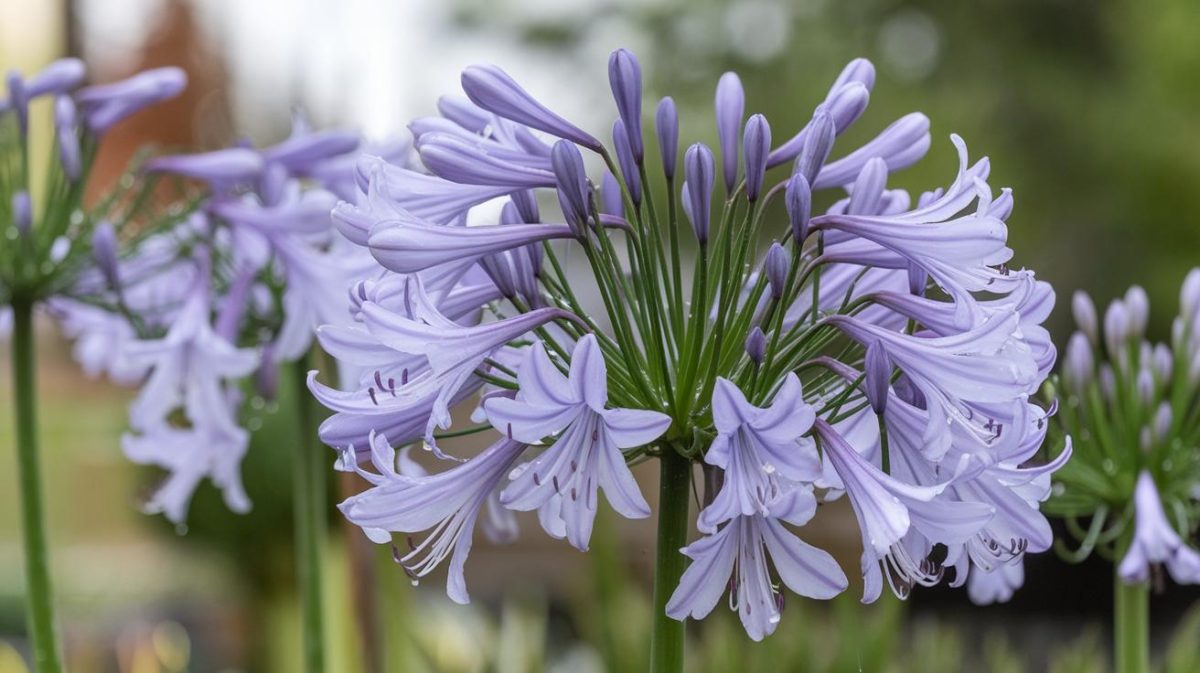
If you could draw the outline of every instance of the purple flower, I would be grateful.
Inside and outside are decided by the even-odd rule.
[[[793,174],[801,175],[808,184],[820,189],[816,181],[819,174],[832,149],[835,137],[835,129],[832,118],[823,110],[818,109],[807,127],[804,140],[795,163]]]
[[[559,140],[552,148],[551,160],[561,208],[576,235],[582,235],[587,228],[591,215],[589,186],[581,155],[576,146],[566,140]]]
[[[115,83],[89,86],[79,90],[76,98],[82,110],[85,123],[94,133],[102,133],[123,119],[146,107],[178,95],[186,85],[187,77],[180,68],[166,67],[144,71],[124,80]]]
[[[507,436],[530,445],[557,434],[547,449],[515,474],[512,483],[501,492],[501,504],[518,511],[539,510],[539,517],[549,534],[565,538],[579,550],[587,550],[597,506],[597,491],[603,489],[613,509],[626,518],[645,518],[651,512],[627,466],[621,450],[648,444],[665,432],[672,419],[664,414],[640,409],[607,409],[607,371],[595,336],[587,335],[576,344],[567,377],[558,371],[539,342],[532,347],[518,373],[519,395],[514,399],[496,397],[484,403],[489,423]]]
[[[1118,573],[1124,582],[1132,584],[1146,581],[1150,577],[1150,566],[1160,564],[1165,565],[1173,580],[1181,584],[1200,584],[1200,553],[1185,544],[1172,526],[1165,513],[1160,495],[1149,471],[1142,471],[1138,477],[1134,495],[1134,537],[1118,568]]]
[[[477,66],[469,66],[462,74],[462,86],[465,93],[476,105],[499,116],[575,143],[596,151],[602,151],[602,145],[598,140],[551,111],[535,99],[502,70],[495,66]]]
[[[979,568],[972,571],[967,581],[968,595],[971,601],[977,605],[987,605],[1006,602],[1011,599],[1016,590],[1023,585],[1025,576],[1023,562],[1019,561],[998,565],[989,571]]]
[[[804,400],[799,378],[789,373],[769,406],[761,408],[751,405],[740,390],[730,381],[719,377],[714,390],[712,408],[717,435],[705,455],[705,462],[724,471],[724,484],[712,502],[698,517],[698,529],[710,533],[721,523],[740,515],[767,514],[771,503],[781,496],[790,483],[815,480],[820,474],[820,462],[812,440],[801,436],[809,431],[815,418],[814,410]]]
[[[416,145],[423,164],[436,175],[450,181],[467,184],[509,187],[515,189],[556,186],[555,177],[543,160],[529,163],[527,153],[517,151],[501,153],[481,147],[479,142],[465,140],[459,136],[441,133],[423,135]]]
[[[749,636],[757,641],[774,632],[780,620],[783,604],[783,595],[771,577],[768,562],[785,585],[799,595],[819,599],[833,598],[848,587],[847,579],[835,560],[826,552],[802,541],[784,526],[783,522],[803,526],[816,512],[816,502],[809,490],[798,488],[772,504],[768,515],[736,516],[714,533],[701,538],[680,551],[692,560],[666,607],[667,614],[674,619],[701,619],[711,612],[728,586],[732,595],[730,604],[737,612]]]
[[[396,552],[397,561],[415,581],[429,573],[449,556],[450,562],[447,584],[447,594],[451,600],[464,605],[470,601],[464,577],[465,563],[470,552],[475,525],[481,512],[525,448],[524,444],[505,438],[498,441],[473,458],[437,474],[420,476],[397,472],[395,451],[383,435],[372,435],[371,440],[371,462],[376,472],[355,468],[358,474],[370,482],[373,487],[342,502],[338,507],[350,522],[360,527],[373,542],[391,544],[392,532],[414,534],[430,531],[418,545],[410,537],[408,553]]]
[[[785,204],[789,217],[794,244],[801,247],[808,236],[811,214],[811,190],[808,181],[801,172],[795,172],[787,182],[785,196]]]

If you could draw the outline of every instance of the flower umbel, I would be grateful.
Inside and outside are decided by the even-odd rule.
[[[757,640],[774,631],[783,605],[782,586],[808,597],[828,598],[847,588],[846,576],[828,554],[801,541],[794,530],[817,514],[818,503],[848,493],[868,548],[862,560],[869,601],[879,596],[884,575],[898,595],[949,576],[959,586],[974,574],[1003,572],[1010,584],[1026,549],[1046,549],[1038,488],[1062,462],[1031,467],[1045,433],[1047,412],[1030,401],[1055,359],[1041,326],[1054,294],[1028,270],[1013,269],[1006,237],[1012,197],[987,185],[988,160],[969,161],[965,143],[953,135],[961,165],[950,185],[916,196],[887,186],[889,175],[918,161],[930,146],[929,120],[917,112],[900,118],[863,146],[842,151],[838,137],[862,117],[876,75],[865,59],[848,64],[802,130],[780,129],[747,110],[741,80],[727,72],[714,90],[717,150],[687,142],[680,163],[679,114],[671,97],[656,105],[653,125],[643,123],[643,74],[633,53],[618,49],[607,64],[615,105],[611,147],[551,110],[497,66],[471,66],[461,78],[468,99],[442,99],[441,116],[412,122],[421,169],[361,161],[356,175],[357,197],[334,210],[348,237],[379,260],[350,298],[353,325],[322,329],[322,342],[340,360],[369,372],[346,392],[312,384],[318,399],[338,412],[323,428],[323,439],[343,452],[346,470],[368,455],[370,433],[385,433],[399,445],[421,441],[453,465],[436,475],[475,475],[473,465],[492,460],[495,446],[472,458],[454,458],[442,440],[481,432],[532,455],[498,480],[489,468],[462,492],[498,489],[501,507],[537,511],[544,530],[585,550],[601,492],[619,515],[637,519],[651,513],[628,466],[651,457],[704,466],[708,488],[697,524],[703,536],[682,551],[694,562],[658,606],[675,620],[709,613],[728,586],[748,633]],[[534,195],[547,190],[562,211],[543,220]],[[398,494],[376,487],[381,509],[408,507]],[[459,428],[454,405],[474,406],[473,425]],[[567,273],[567,255],[592,275],[587,285]],[[776,223],[771,202],[782,199],[788,216]]]

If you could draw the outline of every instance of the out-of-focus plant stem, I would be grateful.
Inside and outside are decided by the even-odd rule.
[[[298,590],[300,594],[305,673],[324,673],[326,665],[322,567],[321,558],[327,535],[326,508],[326,474],[325,453],[315,440],[316,427],[313,401],[306,385],[308,358],[302,357],[294,363],[293,379],[296,386],[295,397],[297,408],[297,454],[293,458],[294,517]]]
[[[55,622],[52,583],[50,577],[40,471],[40,460],[37,433],[35,363],[33,324],[33,302],[26,297],[14,296],[12,301],[13,327],[11,344],[13,388],[16,417],[16,437],[27,589],[26,613],[35,671],[39,673],[60,673],[63,669]]]

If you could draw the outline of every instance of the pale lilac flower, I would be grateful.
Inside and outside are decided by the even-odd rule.
[[[551,111],[531,96],[500,68],[493,66],[469,66],[462,74],[462,89],[476,105],[499,116],[551,134],[597,151],[602,148],[601,142]]]
[[[400,214],[394,219],[382,222],[369,235],[367,240],[376,259],[386,268],[401,273],[411,273],[464,259],[474,259],[548,240],[576,237],[573,227],[563,224],[518,224],[470,227],[432,224],[406,214]]]
[[[715,108],[718,134],[722,160],[723,175],[727,193],[731,192],[738,179],[739,134],[744,114],[744,90],[739,77],[734,72],[727,72],[719,79],[715,96]]]
[[[597,506],[597,491],[602,489],[613,508],[627,518],[645,518],[651,513],[620,451],[650,443],[665,431],[672,420],[664,414],[647,410],[607,408],[607,370],[595,336],[587,335],[575,345],[568,376],[563,376],[552,363],[540,342],[533,345],[518,373],[519,394],[516,399],[492,398],[484,404],[489,423],[508,437],[531,445],[556,434],[548,449],[514,474],[512,483],[501,492],[501,504],[519,511],[539,510],[539,518],[554,537],[565,537],[579,550],[587,550]]]
[[[395,451],[383,435],[372,435],[371,440],[371,460],[375,473],[354,467],[373,487],[342,502],[338,507],[349,521],[360,527],[373,542],[391,544],[392,533],[414,534],[429,531],[424,540],[417,544],[409,538],[407,552],[395,551],[397,561],[415,581],[429,573],[449,556],[450,566],[447,581],[447,595],[455,602],[466,605],[470,600],[464,577],[465,564],[471,548],[475,525],[482,510],[525,448],[523,444],[504,437],[470,460],[433,475],[407,475],[397,471]]]
[[[968,595],[971,601],[977,605],[987,605],[1006,602],[1011,599],[1016,590],[1023,585],[1025,575],[1023,561],[1000,564],[989,571],[977,568],[972,571],[967,581]]]
[[[1135,521],[1134,536],[1129,549],[1117,568],[1122,581],[1132,584],[1149,579],[1151,565],[1163,564],[1175,582],[1183,584],[1200,584],[1200,553],[1188,546],[1180,537],[1168,519],[1153,478],[1148,471],[1142,471],[1138,477],[1133,500]]]
[[[816,502],[809,490],[798,488],[771,504],[769,513],[735,517],[715,532],[699,539],[681,551],[693,561],[684,573],[666,608],[668,615],[675,619],[701,619],[711,612],[728,587],[731,594],[731,607],[736,610],[749,636],[757,641],[774,632],[780,620],[783,604],[783,595],[771,576],[768,561],[785,585],[799,595],[819,599],[833,598],[847,588],[849,582],[831,555],[797,538],[782,524],[804,525],[816,512]]]
[[[703,532],[711,532],[719,524],[735,517],[768,513],[769,507],[794,483],[814,480],[820,475],[820,462],[812,438],[803,437],[812,426],[815,416],[814,410],[804,399],[799,378],[789,373],[769,406],[761,408],[751,405],[742,392],[730,380],[718,379],[715,387],[712,408],[717,435],[705,456],[705,462],[724,471],[723,485],[713,501],[698,517],[698,528]]]

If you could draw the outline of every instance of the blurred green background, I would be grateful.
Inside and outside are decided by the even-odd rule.
[[[715,140],[710,106],[716,79],[725,69],[740,72],[748,92],[747,113],[764,112],[779,141],[801,127],[844,62],[859,55],[872,59],[880,72],[868,111],[842,146],[868,138],[903,113],[920,109],[933,119],[934,146],[925,162],[896,176],[899,185],[919,191],[948,183],[956,165],[948,134],[964,135],[973,156],[992,157],[992,185],[1013,187],[1017,206],[1009,222],[1015,265],[1031,267],[1057,288],[1061,306],[1050,322],[1061,342],[1070,329],[1067,301],[1081,287],[1104,302],[1135,282],[1147,288],[1153,303],[1151,333],[1166,335],[1184,273],[1200,261],[1200,7],[1196,0],[986,0],[971,3],[868,0],[596,0],[295,1],[291,0],[1,0],[0,66],[31,71],[64,53],[84,56],[97,80],[110,80],[149,65],[183,65],[193,80],[185,97],[114,131],[100,159],[110,179],[139,144],[210,148],[244,134],[262,143],[285,136],[293,107],[303,107],[318,125],[345,124],[379,137],[402,131],[409,117],[432,113],[437,95],[458,92],[457,71],[475,61],[500,63],[555,108],[602,136],[614,116],[605,75],[607,52],[621,45],[636,51],[646,71],[647,98],[670,94],[680,103],[685,142]],[[75,672],[295,671],[299,629],[291,584],[288,414],[273,407],[254,410],[261,425],[244,471],[255,510],[244,518],[229,514],[207,485],[199,493],[186,531],[138,514],[138,498],[157,478],[126,463],[117,448],[129,392],[80,378],[66,346],[48,324],[42,325],[41,384],[51,535],[63,622]],[[648,564],[652,554],[652,523],[605,520],[593,553],[583,556],[543,538],[526,519],[527,536],[512,549],[478,544],[469,567],[475,606],[456,608],[442,598],[441,576],[414,589],[386,556],[343,530],[331,510],[335,534],[329,551],[336,671],[437,671],[640,670],[648,640]],[[1071,567],[1048,554],[1029,561],[1027,587],[1006,607],[972,608],[961,591],[920,591],[906,604],[857,605],[855,587],[832,606],[792,599],[777,634],[764,645],[751,645],[724,611],[692,630],[695,671],[1100,671],[1106,666],[1110,570],[1102,560]],[[0,396],[0,673],[20,672],[23,623],[9,385]],[[1187,611],[1200,592],[1171,585],[1154,599],[1155,650],[1166,671],[1199,671],[1200,617]],[[845,511],[833,512],[810,536],[855,568],[858,540]],[[382,615],[380,632],[363,634],[356,616],[367,608]]]

